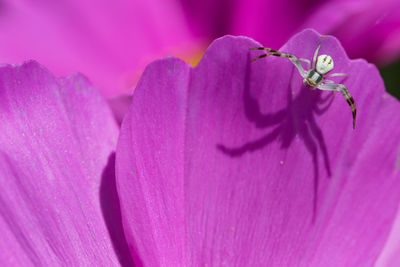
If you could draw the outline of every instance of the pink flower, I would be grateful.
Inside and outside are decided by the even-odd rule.
[[[132,91],[133,85],[147,63],[163,55],[173,54],[186,57],[194,52],[199,44],[187,29],[180,6],[171,2],[155,0],[142,0],[128,1],[122,0],[110,1],[106,0],[86,1],[73,0],[68,1],[62,0],[56,2],[50,1],[24,1],[4,1],[0,17],[2,26],[0,32],[0,59],[4,62],[15,63],[30,59],[38,60],[48,67],[58,75],[67,75],[79,71],[85,73],[95,85],[100,87],[105,95],[109,97]]]
[[[311,58],[319,42],[323,42],[319,53],[332,55],[336,72],[349,73],[349,78],[335,79],[346,84],[356,100],[359,111],[356,129],[352,129],[351,111],[342,95],[333,97],[331,92],[311,91],[302,85],[302,78],[288,59],[276,57],[250,63],[250,59],[258,54],[249,54],[249,48],[260,45],[245,37],[222,37],[212,44],[197,67],[193,68],[179,59],[169,58],[157,61],[148,66],[135,90],[131,107],[122,124],[116,157],[116,172],[124,228],[131,252],[143,266],[261,266],[372,266],[382,253],[398,208],[400,197],[399,142],[400,133],[399,102],[386,93],[376,67],[363,60],[349,60],[336,38],[322,38],[313,30],[307,30],[291,38],[281,49],[304,58]]]
[[[339,38],[352,59],[361,57],[374,62],[386,63],[400,57],[400,2],[396,0],[372,1],[357,0],[305,1],[225,1],[195,1],[191,0],[179,1],[139,0],[133,1],[121,0],[109,1],[105,0],[91,1],[64,0],[52,1],[16,1],[6,0],[2,1],[0,17],[0,58],[2,62],[15,63],[30,59],[38,60],[56,74],[65,76],[78,71],[85,73],[94,84],[101,88],[106,97],[113,97],[125,93],[131,93],[146,64],[161,56],[171,55],[191,59],[198,59],[209,41],[226,34],[245,35],[260,41],[266,46],[281,47],[294,33],[309,27],[314,28],[324,34],[333,34]]]
[[[358,106],[357,126],[353,131],[351,110],[342,96],[303,87],[300,75],[288,59],[275,57],[249,63],[259,53],[248,48],[261,45],[248,38],[227,36],[216,40],[208,49],[199,65],[195,68],[176,58],[167,58],[156,61],[147,67],[135,91],[130,109],[122,125],[117,146],[118,128],[105,101],[81,74],[59,79],[35,62],[0,67],[0,187],[0,263],[4,266],[57,265],[124,266],[304,266],[369,266],[388,263],[396,248],[396,238],[388,238],[395,220],[400,198],[399,144],[400,134],[399,102],[386,93],[376,68],[363,60],[349,60],[339,42],[334,37],[322,38],[315,31],[307,30],[294,36],[282,49],[304,58],[311,58],[318,42],[322,41],[321,52],[333,56],[336,71],[350,74],[345,80],[335,79],[347,85]]]
[[[120,215],[116,192],[112,185],[114,178],[112,153],[115,149],[118,135],[118,128],[104,99],[94,87],[81,75],[74,75],[68,78],[56,78],[47,70],[34,61],[14,66],[6,65],[0,66],[0,119],[1,123],[0,144],[0,231],[2,236],[0,242],[0,266],[58,266],[62,265],[115,266],[121,262],[132,262],[127,247],[121,225],[118,229]]]
[[[324,34],[334,35],[339,39],[351,58],[362,58],[382,64],[391,62],[400,57],[400,2],[396,0],[373,0],[369,1],[357,0],[299,1],[288,0],[278,1],[268,1],[262,0],[250,1],[204,1],[187,0],[182,1],[189,18],[194,21],[190,24],[194,31],[202,33],[212,33],[214,38],[224,34],[245,35],[253,38],[268,46],[280,47],[294,34],[306,28],[313,28]]]

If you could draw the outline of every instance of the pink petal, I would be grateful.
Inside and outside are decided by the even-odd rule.
[[[166,60],[157,61],[148,67],[138,86],[139,90],[135,92],[133,102],[141,112],[135,112],[131,108],[123,122],[119,142],[116,167],[117,181],[117,186],[121,202],[121,208],[126,236],[135,258],[135,263],[141,266],[184,266],[185,253],[184,182],[183,177],[184,145],[185,131],[184,124],[186,108],[187,85],[190,69],[187,64],[177,59],[171,58]],[[145,135],[149,138],[137,138],[137,135],[141,136]],[[155,89],[146,91],[145,87]],[[134,144],[140,149],[133,148]],[[145,133],[146,129],[151,132]],[[135,125],[134,121],[140,123]]]
[[[186,56],[196,50],[194,37],[190,34],[184,21],[183,14],[178,4],[156,0],[128,1],[124,0],[110,1],[106,0],[92,1],[31,1],[27,0],[19,1],[9,1],[2,2],[2,12],[0,16],[1,29],[0,34],[0,58],[2,62],[18,62],[28,59],[38,60],[48,67],[58,75],[69,75],[77,71],[83,72],[92,80],[94,84],[101,87],[106,96],[114,96],[124,92],[129,92],[146,64],[152,60],[162,55],[175,55]]]
[[[124,117],[127,113],[129,109],[132,100],[132,96],[130,95],[121,95],[119,96],[114,98],[108,99],[108,103],[110,107],[113,111],[114,117],[120,126]]]
[[[333,97],[331,92],[312,91],[302,86],[302,79],[290,61],[284,58],[271,57],[250,63],[251,58],[261,54],[248,49],[260,45],[248,38],[227,36],[217,40],[210,46],[199,65],[195,69],[178,59],[168,58],[157,61],[148,66],[135,91],[131,108],[123,122],[116,157],[117,183],[125,233],[136,260],[145,266],[320,266],[372,266],[382,251],[396,215],[400,197],[400,172],[396,162],[400,145],[400,117],[396,115],[400,107],[399,102],[387,94],[377,69],[363,60],[349,60],[339,42],[334,37],[322,38],[313,30],[306,30],[293,37],[282,49],[304,58],[311,59],[318,44],[322,42],[320,54],[330,54],[335,61],[335,71],[348,73],[350,77],[332,78],[347,85],[357,103],[358,115],[356,129],[352,129],[351,110],[340,93]]]
[[[274,47],[278,47],[282,45],[295,33],[306,28],[314,28],[324,34],[336,35],[352,59],[362,57],[382,64],[390,62],[400,57],[400,0],[372,0],[368,1],[360,0],[301,1],[288,0],[274,1],[257,0],[253,1],[228,1],[224,0],[210,1],[181,1],[188,15],[189,21],[196,32],[205,33],[214,38],[226,34],[244,35],[257,39],[262,43]]]
[[[304,23],[302,27],[312,27],[324,33],[333,34],[339,39],[346,50],[352,58],[362,57],[368,60],[377,62],[381,64],[393,61],[400,56],[400,2],[396,0],[392,0],[378,1],[380,0],[368,1],[356,0],[350,1],[337,0],[325,2],[320,4],[316,11],[311,14]]]
[[[244,2],[246,1],[215,0],[204,0],[200,1],[194,0],[181,0],[179,1],[183,8],[186,16],[188,25],[190,26],[190,30],[199,36],[203,36],[211,40],[222,35],[228,33],[232,26],[232,24],[239,18],[234,16],[236,11],[237,3]]]
[[[235,18],[232,22],[232,29],[230,33],[241,35],[249,36],[273,47],[280,47],[295,33],[300,29],[303,29],[302,24],[312,13],[316,0],[313,5],[312,1],[297,1],[291,0],[273,1],[257,0],[255,1],[237,1],[234,15],[231,17]],[[323,22],[325,23],[331,23],[330,16],[329,18]]]
[[[2,266],[57,266],[61,265],[82,266],[119,265],[118,252],[122,262],[126,261],[126,252],[119,250],[123,245],[113,245],[112,237],[118,237],[117,229],[107,229],[106,220],[109,216],[107,207],[101,204],[99,197],[100,184],[102,180],[115,179],[113,171],[108,171],[114,167],[111,155],[114,149],[118,133],[118,128],[104,99],[94,87],[81,75],[74,75],[68,78],[55,78],[47,69],[32,61],[18,66],[4,65],[0,67],[0,122],[1,126],[0,139],[0,184],[1,188],[0,201],[0,262]],[[113,188],[103,189],[102,198],[112,194]]]
[[[397,215],[392,227],[389,237],[381,254],[375,265],[377,267],[384,267],[399,266],[400,264],[400,211],[398,208],[397,213]],[[399,159],[399,165],[400,163],[400,157]]]

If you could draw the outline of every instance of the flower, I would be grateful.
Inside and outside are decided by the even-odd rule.
[[[377,261],[383,250],[395,219],[400,199],[400,177],[399,162],[400,118],[396,115],[400,105],[398,101],[387,94],[376,67],[363,60],[350,60],[335,37],[323,38],[313,30],[306,30],[292,37],[281,49],[303,58],[312,58],[318,43],[322,43],[320,53],[332,55],[336,71],[350,74],[347,78],[334,79],[347,85],[357,104],[359,113],[356,129],[352,129],[351,111],[343,96],[317,90],[312,91],[302,86],[302,78],[287,58],[273,57],[250,63],[251,58],[259,54],[249,52],[249,48],[261,45],[248,38],[227,36],[218,39],[209,47],[199,65],[194,68],[174,57],[158,60],[147,67],[134,92],[132,105],[122,124],[116,155],[116,172],[123,224],[130,249],[143,266],[269,266],[371,266]]]
[[[349,60],[339,42],[333,37],[323,38],[313,30],[306,30],[293,37],[283,48],[300,57],[311,58],[318,42],[322,41],[321,52],[333,56],[336,71],[350,73],[344,80],[336,79],[347,85],[358,106],[357,126],[353,131],[351,112],[344,98],[330,93],[305,88],[294,66],[285,58],[274,57],[249,63],[257,53],[248,49],[260,45],[250,38],[226,36],[215,41],[207,51],[199,65],[194,68],[177,58],[167,58],[156,61],[147,67],[135,91],[130,109],[119,131],[105,99],[80,73],[67,78],[57,78],[36,62],[31,61],[20,65],[0,66],[0,232],[0,264],[8,266],[46,265],[135,266],[283,266],[364,266],[396,262],[392,253],[397,251],[396,230],[400,197],[399,118],[396,114],[400,103],[385,92],[382,81],[375,67],[363,60]]]
[[[15,63],[30,59],[38,60],[58,75],[67,75],[79,71],[86,74],[96,86],[100,87],[107,97],[113,97],[125,93],[131,93],[133,85],[147,63],[163,55],[173,54],[178,56],[187,57],[195,52],[201,41],[194,38],[188,30],[179,6],[170,1],[166,2],[157,0],[115,1],[102,0],[85,2],[77,0],[69,1],[61,0],[56,2],[48,1],[23,1],[19,2],[2,0],[0,18],[2,25],[0,37],[0,57],[3,62]]]
[[[362,58],[382,64],[392,62],[400,57],[400,2],[396,0],[381,1],[377,0],[365,1],[360,0],[348,1],[337,0],[323,1],[295,1],[291,0],[281,1],[267,1],[263,0],[251,1],[240,1],[228,2],[223,0],[219,1],[204,1],[186,0],[181,2],[192,21],[192,31],[211,34],[215,38],[225,34],[243,35],[248,36],[260,41],[266,46],[279,48],[294,34],[306,28],[313,28],[324,34],[330,34],[335,36],[339,39],[351,58]]]
[[[4,0],[1,5],[0,58],[2,62],[14,63],[33,58],[39,61],[58,75],[67,75],[79,71],[83,73],[110,98],[126,93],[131,94],[145,65],[160,56],[173,55],[197,62],[208,42],[225,34],[245,35],[261,41],[264,45],[278,48],[295,33],[311,26],[324,34],[332,34],[338,37],[352,57],[361,57],[382,64],[394,60],[400,56],[400,2],[396,0],[380,1],[342,1],[338,0],[324,1],[225,1],[176,1],[144,0],[128,1],[118,0],[110,2],[106,0],[90,1],[65,0],[51,1],[18,1]]]
[[[118,199],[116,194],[113,155],[118,135],[118,128],[105,101],[98,91],[80,73],[67,78],[56,78],[46,69],[34,61],[15,66],[7,65],[0,66],[0,122],[1,126],[0,141],[0,229],[2,236],[0,243],[0,262],[2,266],[57,266],[61,265],[112,266],[132,262],[123,233],[120,218]]]

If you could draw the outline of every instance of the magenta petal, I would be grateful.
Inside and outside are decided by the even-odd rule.
[[[118,129],[106,102],[96,89],[81,75],[75,75],[68,78],[56,78],[47,70],[34,61],[15,66],[6,65],[0,67],[0,184],[1,188],[0,201],[0,261],[2,266],[57,266],[61,265],[82,266],[120,265],[104,220],[99,195],[101,179],[108,179],[114,173],[103,173],[116,144]]]
[[[137,261],[146,266],[302,266],[370,266],[375,262],[382,251],[396,215],[400,197],[400,171],[397,163],[400,135],[399,102],[386,93],[377,69],[363,60],[349,60],[339,42],[333,37],[322,38],[315,31],[305,30],[291,39],[282,49],[304,58],[311,58],[319,42],[323,42],[320,53],[331,55],[335,62],[335,71],[348,73],[350,77],[332,78],[347,85],[358,106],[357,129],[352,129],[351,111],[344,98],[338,93],[334,98],[331,92],[312,91],[302,86],[302,79],[290,61],[284,58],[272,57],[250,63],[251,58],[263,53],[248,49],[260,45],[248,38],[227,36],[216,40],[210,47],[196,69],[173,57],[157,61],[148,66],[135,91],[132,105],[122,125],[116,160],[117,182],[125,231],[128,241]]]
[[[172,58],[165,60],[157,61],[149,66],[145,72],[139,84],[139,90],[135,92],[133,101],[135,108],[130,110],[124,120],[122,126],[117,153],[117,186],[121,202],[121,208],[125,230],[128,241],[133,249],[132,254],[137,255],[135,263],[143,263],[143,266],[181,266],[185,257],[184,183],[184,147],[185,129],[184,125],[186,108],[187,86],[190,68],[187,64],[180,60]]]
[[[254,0],[256,1],[237,1],[228,10],[233,10],[230,33],[249,36],[256,39],[265,44],[275,47],[282,45],[291,35],[298,31],[309,27],[314,28],[323,34],[331,34],[337,37],[352,59],[361,57],[381,63],[387,63],[394,60],[400,56],[400,0],[372,0],[368,1],[358,0],[305,1],[284,0],[278,1]],[[214,10],[219,6],[215,3],[221,1],[214,1]]]
[[[113,112],[115,118],[120,126],[124,117],[127,113],[129,109],[132,100],[132,96],[130,95],[121,95],[119,96],[114,98],[108,99],[108,103]]]
[[[394,0],[378,1],[380,0],[366,1],[344,1],[337,0],[322,2],[308,18],[304,22],[303,27],[313,27],[323,33],[334,34],[339,39],[349,55],[353,58],[361,57],[381,63],[387,63],[392,61],[400,56],[400,1]]]
[[[400,209],[398,209],[396,218],[392,227],[389,237],[381,254],[375,265],[377,267],[383,267],[400,266]],[[399,159],[399,165],[400,163],[400,157]]]
[[[23,1],[3,0],[1,6],[0,21],[1,25],[0,38],[0,61],[13,63],[33,58],[41,62],[58,75],[67,75],[79,71],[86,74],[95,85],[100,87],[106,95],[112,97],[124,92],[129,92],[146,64],[159,56],[172,54],[186,56],[195,50],[197,45],[185,23],[184,15],[179,4],[172,1],[148,0],[137,0],[133,1],[121,0],[111,1],[107,0],[85,1],[76,0],[40,1],[21,0]]]

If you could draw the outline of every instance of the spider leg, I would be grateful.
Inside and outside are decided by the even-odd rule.
[[[272,52],[274,52],[269,55],[275,55],[275,53],[283,53],[277,50],[265,47],[252,47],[254,48],[250,48],[250,50],[264,50]],[[303,58],[299,58],[299,60],[304,62],[308,65],[307,66],[309,70],[311,66],[311,64],[310,60]],[[261,58],[268,56],[265,54],[266,55],[262,55]],[[256,60],[257,59],[253,59],[252,61]],[[259,59],[259,57],[256,58]]]
[[[349,74],[345,73],[334,73],[330,74],[326,74],[325,77],[329,77],[344,76],[349,76]]]
[[[334,81],[326,79],[324,79],[323,83],[336,83]],[[336,92],[336,91],[333,91],[333,95],[335,98]]]
[[[250,50],[265,50],[271,52],[269,53],[263,54],[257,57],[252,59],[251,62],[252,62],[261,58],[263,58],[270,55],[280,55],[281,52],[277,50],[271,48],[263,47],[252,47],[254,48],[250,48]]]
[[[356,116],[356,106],[355,102],[353,98],[350,94],[347,88],[347,87],[342,84],[332,83],[323,83],[317,86],[317,88],[321,90],[340,91],[343,95],[350,106],[352,110],[353,118],[353,128],[355,128]]]
[[[321,43],[319,43],[316,50],[315,50],[312,63],[313,68],[315,68],[316,64],[317,57],[321,46]]]
[[[299,60],[304,62],[307,63],[307,68],[310,69],[311,68],[311,64],[310,60],[303,58],[299,58]]]
[[[251,60],[251,62],[253,62],[257,60],[265,57],[271,54],[263,54],[261,55],[256,57]]]
[[[255,47],[253,48],[249,48],[252,50],[266,50],[271,52],[269,53],[263,54],[259,56],[252,59],[251,62],[258,60],[258,59],[266,57],[272,55],[272,56],[285,57],[289,58],[290,61],[295,65],[298,70],[300,74],[303,78],[306,78],[307,74],[307,71],[305,71],[299,59],[295,56],[291,54],[282,52],[280,51],[269,48],[261,47]]]
[[[253,47],[249,49],[252,50],[263,50],[272,51],[270,50],[275,51],[277,50],[275,50],[270,48],[264,47]]]
[[[271,55],[275,56],[279,56],[282,57],[284,56],[282,55],[287,53],[283,53],[279,51],[275,51],[277,52],[272,52],[264,54],[263,54],[252,59],[251,62],[258,60],[258,59],[266,57]],[[287,55],[289,55],[288,53]]]

